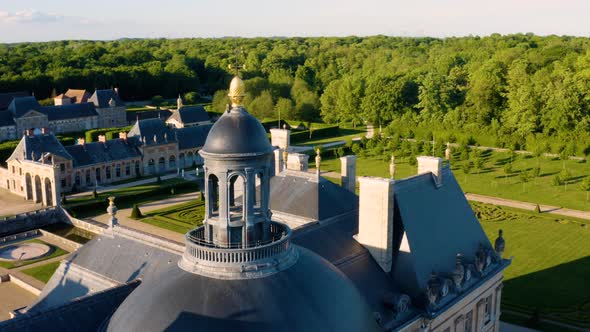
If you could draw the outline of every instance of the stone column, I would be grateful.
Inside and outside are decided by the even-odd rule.
[[[53,172],[52,191],[53,201],[54,205],[58,207],[61,206],[61,184],[59,166],[55,165],[53,167]]]
[[[45,179],[44,177],[42,180],[41,178],[41,186],[42,204],[43,206],[47,206],[47,193]]]
[[[216,233],[217,241],[223,244],[227,243],[229,239],[228,238],[229,209],[228,185],[227,172],[218,172],[219,190],[219,221],[216,226],[218,231]]]
[[[340,158],[341,162],[341,186],[351,192],[355,194],[356,182],[356,155],[345,156]]]

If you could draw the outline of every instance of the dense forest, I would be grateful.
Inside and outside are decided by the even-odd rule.
[[[238,60],[246,65],[242,73],[250,91],[245,106],[258,117],[276,117],[279,111],[284,118],[308,121],[321,119],[327,123],[373,124],[406,137],[441,137],[445,140],[469,140],[482,144],[576,154],[590,154],[590,38],[523,35],[436,39],[432,38],[358,37],[336,38],[176,39],[97,41],[67,41],[0,45],[0,92],[30,90],[40,99],[70,88],[98,88],[119,87],[125,100],[149,99],[156,95],[172,98],[180,93],[195,92],[203,96],[213,96],[212,109],[222,110],[227,101],[224,90],[233,74],[227,65],[236,61],[236,49],[241,50]]]

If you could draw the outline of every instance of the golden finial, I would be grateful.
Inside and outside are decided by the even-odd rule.
[[[241,49],[234,51],[235,57],[235,62],[229,65],[228,68],[235,71],[235,74],[230,84],[228,96],[229,96],[233,107],[237,107],[242,105],[243,100],[246,94],[246,87],[244,82],[240,77],[240,70],[245,69],[245,66],[239,64],[238,60],[239,54],[243,53]]]

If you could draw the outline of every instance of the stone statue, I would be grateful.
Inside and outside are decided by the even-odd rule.
[[[116,224],[117,226],[118,222],[116,216],[117,210],[118,210],[114,203],[115,198],[114,196],[110,196],[109,198],[108,196],[109,201],[109,205],[106,211],[110,216],[109,223],[109,225],[112,229]]]
[[[429,306],[433,309],[436,308],[437,303],[441,289],[440,281],[439,280],[437,274],[433,271],[431,275],[431,277],[427,284],[427,287],[426,294]]]
[[[482,243],[480,243],[479,248],[476,253],[476,259],[475,266],[477,271],[481,273],[485,267],[486,261],[486,253]]]
[[[316,155],[315,159],[316,167],[316,172],[318,176],[320,173],[320,167],[321,161],[320,148],[316,149]]]
[[[181,99],[180,93],[177,100],[177,109],[178,109],[182,108],[183,104],[182,97]]]
[[[112,107],[116,107],[116,102],[112,97],[109,101],[109,106]]]
[[[284,169],[287,169],[288,153],[289,152],[285,149],[283,152],[283,159],[284,165]]]
[[[392,154],[391,159],[389,166],[390,178],[393,179],[395,174],[395,155],[394,157]]]
[[[457,291],[461,291],[462,287],[462,283],[464,279],[465,273],[465,269],[462,263],[462,256],[461,254],[457,254],[456,259],[456,263],[455,268],[453,272],[452,277],[455,288]]]
[[[495,245],[494,248],[496,252],[497,255],[501,258],[502,258],[505,247],[505,241],[503,237],[503,231],[501,228],[498,232],[498,237],[495,241]]]
[[[445,153],[445,159],[450,161],[452,157],[452,151],[450,145],[451,144],[447,142]]]

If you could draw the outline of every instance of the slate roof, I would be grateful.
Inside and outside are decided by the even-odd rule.
[[[175,132],[170,128],[166,126],[165,122],[161,119],[149,119],[145,120],[141,120],[135,123],[135,125],[131,129],[128,134],[129,137],[138,137],[141,141],[145,136],[146,145],[157,144],[163,144],[172,142],[176,142]],[[154,137],[156,137],[156,141],[154,143]]]
[[[3,110],[7,108],[15,97],[25,97],[29,96],[29,93],[25,91],[18,91],[16,92],[0,93],[0,110]]]
[[[190,124],[199,122],[210,121],[209,116],[203,106],[198,105],[196,106],[183,106],[179,109],[173,112],[169,119],[174,119],[182,123],[186,124]]]
[[[69,104],[58,106],[46,106],[41,108],[40,111],[48,116],[48,121],[52,121],[86,117],[99,116],[95,109],[95,105],[92,103],[77,103],[75,104]]]
[[[12,113],[10,111],[6,110],[2,111],[0,111],[0,127],[10,126],[14,126],[15,124]]]
[[[399,248],[405,240],[410,249],[394,250],[392,273],[396,282],[404,291],[412,296],[418,296],[426,287],[432,272],[443,273],[451,273],[455,267],[456,254],[461,253],[468,259],[474,257],[481,242],[487,248],[492,248],[491,244],[474,214],[451,170],[447,166],[442,169],[443,185],[439,187],[435,185],[432,174],[428,173],[396,181],[394,185],[394,234],[400,234],[394,241],[394,248]]]
[[[135,240],[115,234],[114,238],[107,235],[99,235],[66,258],[66,263],[75,265],[103,276],[114,282],[125,283],[139,278],[146,281],[159,277],[163,271],[178,263],[181,253],[176,254],[152,245],[145,244]],[[61,303],[65,303],[75,298],[89,294],[93,288],[95,292],[98,286],[96,281],[82,278],[63,269],[58,269],[48,282],[37,302],[31,305],[29,311],[33,312],[41,311]]]
[[[39,160],[43,154],[50,153],[64,158],[69,160],[73,159],[72,157],[59,141],[53,134],[39,134],[41,135],[27,136],[23,136],[21,140],[7,161],[15,159],[18,160],[23,160],[23,156],[27,160],[31,160],[34,153],[35,160]]]
[[[271,178],[270,209],[277,211],[314,220],[326,219],[343,213],[358,209],[358,196],[324,178],[320,177],[319,182],[310,180],[315,175],[298,176],[296,172],[284,172]]]
[[[123,102],[115,91],[111,89],[106,89],[102,90],[96,90],[92,96],[87,100],[93,103],[98,108],[106,108],[110,107],[109,103],[111,98],[115,100],[116,106],[124,106]]]
[[[208,134],[212,126],[213,125],[202,125],[200,126],[192,127],[188,127],[175,129],[179,145],[179,150],[202,147],[205,143]]]
[[[39,111],[42,107],[37,101],[34,96],[28,96],[24,97],[15,97],[7,108],[11,111],[15,118],[18,118],[33,110]]]
[[[0,322],[0,332],[11,332],[15,331],[26,332],[35,332],[40,331],[51,332],[55,331],[60,332],[97,331],[101,325],[123,301],[142,281],[135,280],[128,283],[96,293],[90,296],[81,297],[61,306],[53,307],[42,311],[26,313],[9,320]]]
[[[133,123],[138,120],[153,119],[160,119],[167,120],[171,116],[172,112],[166,109],[157,110],[138,112],[132,111],[126,112],[126,121],[129,123]]]
[[[74,161],[74,167],[78,167],[111,161],[122,160],[142,156],[137,148],[139,141],[135,138],[128,138],[127,141],[120,139],[116,139],[108,140],[104,143],[98,142],[85,143],[84,145],[77,145],[67,146],[66,149],[72,157]]]

